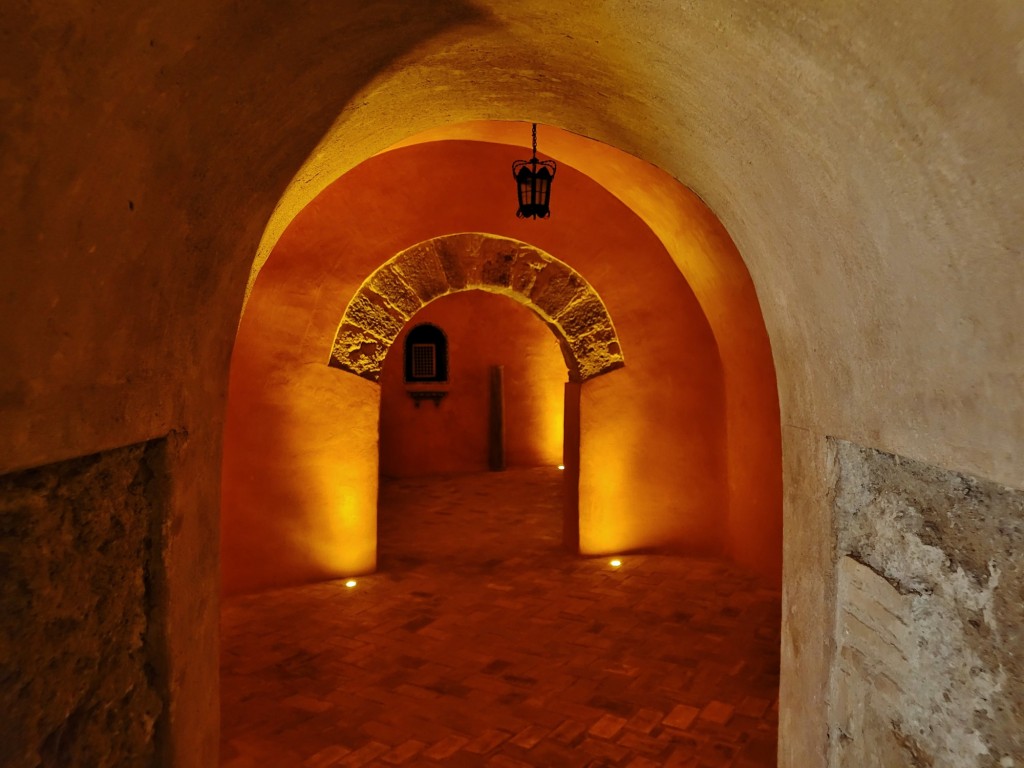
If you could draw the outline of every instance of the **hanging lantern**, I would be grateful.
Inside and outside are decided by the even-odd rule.
[[[550,214],[549,206],[551,185],[557,168],[556,162],[552,160],[538,160],[537,155],[537,126],[535,122],[532,127],[532,142],[533,152],[532,159],[515,161],[512,166],[513,175],[516,181],[518,201],[517,216],[521,218],[547,218]]]

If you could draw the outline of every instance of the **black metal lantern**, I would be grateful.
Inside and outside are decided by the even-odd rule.
[[[537,155],[537,126],[535,122],[532,127],[532,140],[533,154],[531,159],[515,161],[512,166],[513,175],[517,185],[518,207],[517,216],[521,218],[547,218],[550,214],[549,206],[551,186],[558,165],[552,160],[538,160]]]

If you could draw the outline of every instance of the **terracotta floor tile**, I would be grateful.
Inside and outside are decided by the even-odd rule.
[[[610,739],[620,732],[627,721],[625,718],[617,717],[613,715],[605,715],[590,727],[588,731],[589,734],[603,739]]]
[[[410,739],[382,756],[381,761],[395,765],[400,765],[405,763],[415,756],[426,747],[425,743],[414,739]]]
[[[386,744],[378,742],[371,742],[358,749],[353,751],[336,763],[339,768],[361,768],[390,750]]]
[[[691,706],[680,704],[675,707],[663,721],[664,725],[681,730],[686,730],[694,721],[700,713],[700,709]]]
[[[511,741],[514,744],[528,750],[534,746],[550,733],[550,729],[542,726],[532,725],[526,728],[514,737]]]
[[[575,558],[561,551],[561,472],[541,468],[471,476],[384,481],[380,492],[379,572],[361,577],[353,590],[332,582],[227,599],[222,613],[222,766],[233,768],[295,765],[307,768],[422,766],[521,768],[711,765],[774,768],[778,707],[779,595],[725,561],[654,555],[622,555],[622,567],[613,570],[604,558]]]
[[[495,755],[488,759],[486,765],[490,768],[534,768],[530,764],[502,755]]]
[[[470,741],[467,738],[459,736],[449,736],[439,741],[424,752],[424,755],[432,759],[439,760],[449,757],[457,752]]]
[[[686,768],[697,763],[697,755],[703,745],[695,741],[681,744],[676,744],[663,764],[664,768]],[[768,765],[773,763],[764,763]]]
[[[501,730],[495,729],[491,729],[481,734],[464,747],[465,751],[472,753],[483,754],[489,753],[499,745],[510,738],[511,734]]]
[[[772,704],[771,700],[748,696],[744,698],[740,705],[736,709],[737,714],[755,718],[763,718]]]
[[[551,733],[551,738],[565,745],[570,745],[580,737],[587,728],[587,724],[574,720],[567,720]]]
[[[699,715],[701,719],[720,725],[726,725],[732,717],[734,712],[734,707],[720,701],[713,700],[706,705]]]
[[[627,764],[627,768],[659,768],[662,764],[642,756],[637,756]]]
[[[651,709],[641,709],[625,725],[626,729],[635,730],[644,733],[648,733],[663,720],[664,716],[663,712]]]
[[[617,741],[618,744],[632,751],[644,754],[650,756],[655,756],[664,753],[668,748],[670,744],[670,738],[666,735],[661,735],[657,737],[653,737],[631,731],[625,731]]]
[[[579,750],[598,757],[606,758],[615,764],[619,763],[631,754],[630,750],[627,748],[608,741],[588,737],[583,740],[578,747]]]
[[[346,755],[351,751],[347,748],[339,745],[333,745],[321,750],[312,756],[303,763],[304,768],[329,768],[335,765]]]

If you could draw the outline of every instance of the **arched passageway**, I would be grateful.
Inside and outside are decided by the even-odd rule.
[[[532,225],[516,220],[509,204],[506,174],[472,173],[469,169],[508,167],[520,150],[501,141],[501,130],[480,125],[481,137],[413,142],[375,156],[340,178],[294,218],[254,281],[236,341],[225,443],[222,568],[229,593],[369,573],[377,567],[378,500],[391,492],[381,486],[376,415],[383,402],[378,384],[402,331],[442,298],[483,290],[526,305],[553,331],[578,397],[578,537],[583,554],[652,552],[729,559],[759,574],[767,589],[742,588],[761,597],[738,608],[722,595],[729,621],[758,615],[766,634],[750,677],[734,679],[731,705],[683,684],[668,706],[636,691],[616,706],[633,716],[646,707],[674,725],[651,726],[669,742],[683,737],[685,713],[714,719],[752,697],[771,735],[770,708],[777,682],[777,651],[780,524],[778,418],[770,351],[750,284],[733,246],[712,216],[677,184],[662,185],[662,211],[643,196],[632,202],[667,230],[657,228],[589,175],[563,161],[552,219]],[[400,401],[417,425],[459,414],[466,401],[452,396],[418,411],[412,401]],[[657,555],[634,555],[631,566],[679,575],[696,560],[665,567]],[[439,187],[451,191],[447,207],[425,218],[417,202]],[[522,638],[521,653],[541,653],[529,643],[555,641],[542,632]],[[551,131],[569,150],[587,140]],[[600,580],[599,566],[579,562],[571,566]],[[464,585],[446,584],[448,593],[479,588],[478,578]],[[383,576],[359,578],[361,588],[373,589]],[[505,552],[485,562],[508,564],[517,558]],[[660,616],[681,594],[673,592],[656,610]],[[461,665],[470,651],[460,648],[449,661]],[[374,184],[386,191],[386,206],[373,197]],[[472,553],[471,524],[460,528]],[[533,573],[557,590],[557,577]],[[697,631],[713,631],[702,613]],[[270,513],[283,505],[290,511],[283,518]],[[662,181],[654,169],[645,169],[652,182]],[[605,147],[609,160],[629,164]],[[242,414],[267,416],[256,423]],[[419,567],[423,557],[405,553]],[[437,585],[416,591],[434,595]]]
[[[578,550],[578,503],[570,489],[578,480],[578,464],[561,471],[554,468],[564,463],[563,441],[574,441],[577,456],[579,434],[564,434],[565,392],[578,393],[578,385],[567,384],[568,373],[561,343],[534,311],[502,294],[466,289],[434,300],[411,316],[387,354],[379,377],[380,395],[378,523],[377,544],[379,570],[390,573],[398,559],[475,562],[525,555],[526,551],[554,535],[567,549]],[[497,469],[519,473],[526,468],[541,468],[540,491],[533,501],[547,512],[525,518],[521,506],[530,494],[503,497],[500,487],[481,486],[491,496],[474,496],[475,508],[487,514],[468,514],[463,493],[479,474]],[[443,338],[444,377],[425,382],[410,378],[406,360],[410,342],[424,328]],[[418,496],[422,504],[395,503],[396,499],[414,501]]]
[[[70,472],[97,455],[116,463],[142,452],[148,459],[155,552],[131,552],[118,562],[127,578],[96,581],[100,605],[135,605],[158,640],[140,683],[150,682],[161,713],[139,732],[145,750],[207,767],[217,761],[218,485],[229,359],[247,275],[262,232],[267,257],[293,217],[343,173],[410,134],[452,121],[534,118],[620,147],[687,184],[724,221],[750,268],[776,356],[786,461],[786,594],[781,756],[785,766],[859,765],[856,749],[884,744],[894,765],[921,754],[937,764],[981,751],[1000,761],[1021,753],[1019,637],[1019,505],[1022,475],[1020,247],[1021,13],[1017,0],[942,4],[938,11],[913,4],[706,1],[701,3],[406,2],[245,6],[229,2],[158,1],[144,6],[110,5],[86,14],[68,4],[20,5],[2,19],[11,65],[5,84],[7,215],[0,231],[4,322],[0,457],[4,504],[30,496],[33,512],[10,539],[14,565],[52,578]],[[929,587],[904,617],[908,650],[939,637],[953,653],[912,655],[904,689],[863,723],[847,722],[830,707],[841,666],[835,616],[850,596],[836,580],[855,552],[877,572],[872,586]],[[80,577],[43,582],[40,601],[20,594],[3,633],[41,665],[22,666],[38,695],[13,701],[4,745],[35,754],[51,732],[76,745],[87,731],[63,728],[70,713],[121,705],[77,665],[50,672],[72,643],[51,635],[55,589],[78,606]],[[953,524],[898,514],[888,520],[922,524],[837,540],[837,533],[877,508],[869,493],[835,494],[840,477],[855,492],[884,477],[913,511],[951,509]],[[110,483],[111,473],[85,474],[79,508],[110,516],[109,503],[133,511],[136,495]],[[304,482],[338,469],[312,466],[276,418],[265,435],[299,454]],[[83,623],[75,635],[103,658],[123,655],[101,631]],[[746,438],[741,417],[728,441],[731,483],[756,485],[731,453]],[[967,689],[945,689],[967,656],[981,661]],[[734,284],[717,273],[690,281],[695,293]],[[979,633],[971,607],[982,601],[994,626]],[[89,569],[92,545],[70,552],[66,562]],[[38,472],[60,479],[56,498],[41,494]],[[270,512],[293,511],[297,494],[280,492]],[[69,525],[79,543],[93,531],[90,515]],[[156,590],[140,599],[117,591],[141,581]],[[413,242],[455,230],[448,227],[393,245],[383,260]],[[947,565],[957,562],[978,573],[978,585]],[[988,561],[1003,574],[999,586],[988,582]],[[343,513],[346,506],[324,492],[325,507]],[[728,402],[745,402],[727,375]],[[290,543],[294,535],[284,523],[271,532]],[[643,178],[614,163],[612,177]],[[738,528],[754,521],[729,509]],[[111,756],[128,754],[101,737]]]
[[[563,416],[567,371],[560,345],[549,329],[528,308],[499,294],[479,291],[464,291],[440,298],[417,312],[398,336],[383,365],[381,377],[380,475],[389,478],[481,472],[493,467],[555,467],[563,462]],[[443,380],[424,382],[408,377],[404,364],[413,328],[435,328],[445,336],[448,371]],[[495,382],[495,367],[501,367],[501,382]],[[429,400],[431,392],[443,399]]]
[[[370,571],[374,568],[378,390],[376,384],[323,365],[336,341],[346,307],[372,303],[355,298],[371,273],[415,244],[454,232],[487,232],[521,241],[525,237],[581,274],[603,299],[630,365],[585,384],[581,404],[580,544],[589,553],[655,549],[726,555],[769,578],[779,579],[781,537],[778,420],[771,357],[756,301],[735,249],[713,218],[678,184],[657,187],[657,196],[679,216],[668,244],[622,201],[568,164],[560,168],[556,216],[533,227],[510,214],[507,178],[470,169],[509,166],[520,150],[501,143],[462,140],[415,143],[375,156],[341,178],[296,217],[261,270],[240,325],[234,355],[225,439],[222,523],[222,570],[227,593]],[[439,184],[452,191],[449,205],[422,217],[419,203]],[[400,314],[375,337],[383,343],[399,322]],[[367,193],[383,180],[386,205]],[[689,280],[671,253],[685,252]],[[555,132],[568,146],[591,141]],[[591,332],[576,335],[585,346],[595,338]],[[563,296],[564,307],[587,306]],[[550,315],[575,322],[571,311]],[[326,416],[344,413],[344,425]],[[653,185],[659,174],[645,165]],[[600,355],[619,353],[606,345]]]
[[[449,401],[434,403],[441,413],[418,411],[419,401],[407,402],[394,398],[394,373],[390,393],[381,395],[381,471],[382,475],[447,471],[480,471],[488,466],[485,457],[497,449],[503,469],[507,432],[503,415],[500,424],[490,423],[488,399],[499,397],[498,411],[512,410],[509,421],[517,445],[539,443],[557,420],[560,434],[564,415],[569,413],[571,451],[554,455],[548,449],[546,466],[567,463],[565,481],[570,488],[565,511],[566,546],[575,551],[580,548],[579,481],[584,477],[584,502],[592,508],[613,507],[615,498],[593,500],[593,479],[606,468],[594,464],[606,458],[595,451],[581,451],[580,412],[587,411],[588,425],[583,441],[608,441],[607,432],[619,430],[619,420],[591,412],[590,380],[624,366],[623,347],[603,301],[583,275],[551,255],[515,240],[476,233],[461,233],[421,242],[395,256],[369,276],[347,305],[332,345],[330,365],[377,382],[393,344],[415,315],[441,298],[469,291],[492,293],[521,304],[550,329],[561,351],[569,386],[557,388],[557,399],[551,397],[550,371],[541,369],[534,386],[547,388],[544,419],[533,418],[536,433],[524,433],[526,405],[535,401],[529,382],[522,383],[519,366],[535,354],[536,340],[520,349],[508,349],[499,312],[458,320],[455,327],[476,337],[475,373],[480,380],[490,366],[511,364],[514,397],[506,403],[504,386],[496,393],[485,383],[470,389],[465,380],[457,381]],[[626,401],[661,391],[672,381],[673,363],[666,363],[646,387],[627,382],[617,394]],[[422,444],[446,449],[395,459],[396,447],[415,438]],[[603,533],[592,525],[583,529],[584,552]],[[604,538],[603,551],[626,551],[630,545]],[[543,465],[536,445],[525,453],[536,458],[526,466]],[[637,415],[633,417],[649,424],[660,410]],[[448,434],[453,423],[459,426],[457,439]],[[456,367],[462,374],[464,361],[459,354]],[[674,336],[663,339],[662,346],[671,345]]]

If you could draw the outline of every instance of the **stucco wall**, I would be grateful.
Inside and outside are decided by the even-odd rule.
[[[488,471],[489,375],[491,365],[503,365],[505,402],[505,446],[507,467],[556,466],[561,463],[563,431],[563,391],[567,370],[556,338],[531,310],[503,296],[476,291],[454,294],[435,301],[416,314],[388,352],[381,378],[380,447],[380,473],[391,477]],[[416,408],[404,382],[403,355],[407,331],[421,323],[432,323],[446,332],[449,352],[449,381],[441,385],[414,385],[414,388],[442,390],[449,394],[437,407],[426,401]]]
[[[832,571],[817,556],[817,537],[800,550],[797,539],[829,525],[818,482],[820,443],[829,434],[1021,488],[1024,423],[1021,379],[1022,235],[1019,125],[1024,123],[1021,52],[1024,18],[1017,0],[908,4],[713,1],[690,5],[660,0],[642,4],[463,3],[283,4],[168,3],[98,11],[67,2],[12,6],[2,17],[4,79],[0,257],[0,469],[10,471],[146,440],[180,428],[189,438],[168,457],[174,484],[169,552],[172,741],[199,766],[216,764],[216,561],[219,449],[230,347],[252,256],[272,210],[306,156],[312,160],[296,181],[311,199],[334,174],[415,131],[469,118],[537,119],[600,139],[659,166],[694,189],[721,218],[749,266],[772,338],[786,439],[788,551],[782,764],[802,768],[824,764],[824,730],[811,709],[804,719],[787,713],[820,689],[829,634],[815,629]],[[309,153],[336,117],[332,152]]]

